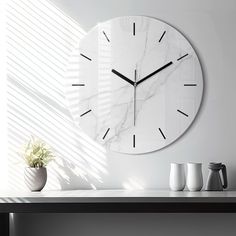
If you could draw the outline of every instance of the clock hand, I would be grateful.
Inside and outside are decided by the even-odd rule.
[[[147,79],[151,77],[164,69],[173,64],[173,63],[171,60],[170,62],[166,64],[150,74],[145,77],[139,81],[137,82],[137,86],[138,85],[143,82]]]
[[[136,89],[137,85],[136,80],[137,71],[135,69],[134,76],[134,125],[135,127],[136,119]]]
[[[126,77],[126,76],[123,75],[117,71],[113,69],[110,71],[115,74],[127,82],[134,86],[134,82]]]

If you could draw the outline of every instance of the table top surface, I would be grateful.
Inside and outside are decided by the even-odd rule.
[[[236,202],[236,191],[209,192],[205,191],[195,192],[183,191],[177,192],[165,190],[71,190],[69,191],[53,191],[31,192],[0,192],[0,203],[60,203],[58,202],[67,203],[90,203],[129,202],[171,202],[169,203],[176,202]]]

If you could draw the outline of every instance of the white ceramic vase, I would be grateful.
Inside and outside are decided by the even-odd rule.
[[[187,187],[189,190],[190,191],[200,191],[202,189],[203,185],[202,167],[202,164],[200,163],[187,163]]]
[[[25,170],[24,175],[25,183],[30,190],[33,191],[41,191],[44,187],[47,181],[47,169],[44,167],[39,168],[35,168],[27,167]]]
[[[170,175],[169,182],[170,189],[174,191],[182,191],[185,187],[186,182],[185,179],[185,171],[184,164],[175,163],[171,163]]]

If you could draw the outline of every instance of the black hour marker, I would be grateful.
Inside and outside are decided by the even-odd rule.
[[[103,32],[103,33],[108,42],[110,42],[109,38],[108,37],[104,31]]]
[[[184,55],[177,59],[177,61],[181,60],[182,59],[187,56],[188,56],[188,53]]]
[[[87,111],[80,115],[80,117],[84,116],[85,115],[90,112],[91,112],[91,109]]]
[[[135,135],[133,135],[133,148],[135,148]]]
[[[177,111],[183,115],[187,117],[188,117],[188,115],[182,111],[178,109]]]
[[[72,84],[72,86],[85,86],[85,84]]]
[[[197,86],[197,84],[184,84],[184,86]]]
[[[133,23],[133,34],[135,37],[135,23]]]
[[[159,130],[163,138],[166,139],[165,135],[164,134],[161,129],[160,127]]]
[[[80,54],[80,55],[90,61],[92,61],[92,59],[88,57],[81,53]]]
[[[111,128],[108,128],[103,137],[104,140],[106,136],[107,135],[110,129]]]
[[[159,44],[160,43],[166,32],[165,30],[159,40]]]

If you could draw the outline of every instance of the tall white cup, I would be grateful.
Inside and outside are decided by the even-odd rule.
[[[200,191],[202,189],[203,185],[202,167],[202,164],[200,163],[187,163],[187,187],[189,190],[190,191]]]
[[[184,164],[175,163],[171,163],[170,175],[169,182],[170,189],[174,191],[182,191],[185,187],[186,182],[185,179],[185,171]]]

